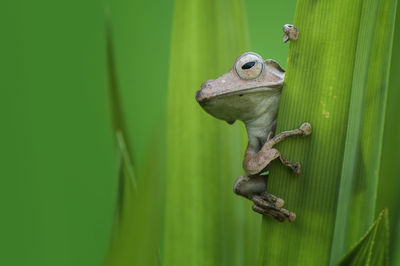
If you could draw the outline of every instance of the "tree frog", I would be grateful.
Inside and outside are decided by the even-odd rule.
[[[281,222],[287,219],[292,222],[296,219],[296,214],[283,208],[284,200],[266,192],[268,175],[262,174],[268,170],[272,161],[278,158],[282,164],[291,168],[295,174],[300,174],[300,163],[289,161],[273,146],[290,136],[308,136],[312,131],[310,123],[304,123],[297,129],[283,132],[275,136],[276,120],[285,72],[277,62],[271,59],[263,60],[261,56],[252,52],[246,52],[237,58],[231,70],[217,79],[205,81],[196,94],[196,100],[206,112],[217,118],[232,124],[236,119],[244,122],[248,136],[248,144],[244,156],[243,165],[246,175],[240,176],[234,184],[234,193],[247,198],[254,202],[253,210],[261,214],[269,215]]]

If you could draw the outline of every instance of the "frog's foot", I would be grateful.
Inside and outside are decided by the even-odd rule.
[[[263,197],[259,196],[254,196],[250,198],[255,204],[254,206],[253,204],[253,210],[258,213],[263,214],[269,215],[281,222],[286,218],[291,222],[295,221],[296,217],[296,214],[287,210],[283,208],[277,207],[273,204],[263,199]]]
[[[253,211],[254,211],[263,215],[268,215],[272,217],[280,222],[283,222],[285,218],[286,217],[282,214],[278,212],[274,211],[270,209],[265,209],[257,205],[253,205],[252,207]]]
[[[251,177],[246,176],[242,176],[237,179],[233,188],[233,191],[238,195],[242,196],[251,200],[255,196],[259,197],[265,201],[274,204],[275,207],[280,208],[285,204],[284,200],[273,195],[265,191],[267,188],[267,176],[260,175]]]
[[[294,174],[299,175],[301,172],[301,164],[298,162],[293,162],[287,159],[281,155],[282,156],[279,156],[281,163],[286,166],[290,168],[291,168],[294,173]]]
[[[265,200],[269,202],[274,204],[275,207],[279,208],[283,207],[284,203],[285,203],[283,199],[277,197],[265,191],[261,193],[261,197]]]
[[[282,222],[286,217],[292,222],[295,220],[296,216],[295,214],[281,207],[284,205],[284,200],[266,192],[267,176],[259,175],[250,177],[248,176],[240,176],[236,181],[233,189],[236,194],[247,198],[251,200],[255,203],[253,210],[259,213],[269,215]]]
[[[251,199],[255,196],[261,197],[263,200],[273,204],[275,207],[280,208],[284,205],[284,200],[273,195],[267,192],[266,191],[267,180],[267,176],[260,175],[251,177],[246,176],[242,176],[237,179],[234,186],[234,193],[249,199]]]

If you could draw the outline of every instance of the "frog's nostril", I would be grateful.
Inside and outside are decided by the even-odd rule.
[[[201,89],[206,89],[211,88],[211,84],[210,83],[215,80],[213,80],[209,79],[211,80],[208,80],[202,83],[201,85]]]
[[[205,88],[209,87],[209,85],[208,81],[206,81],[201,84],[201,89],[205,89]]]

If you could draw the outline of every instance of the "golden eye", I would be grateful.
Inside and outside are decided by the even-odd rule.
[[[254,79],[260,76],[260,75],[263,71],[264,67],[264,63],[262,57],[254,53],[245,53],[238,57],[238,58],[235,63],[235,70],[239,77],[246,80]]]

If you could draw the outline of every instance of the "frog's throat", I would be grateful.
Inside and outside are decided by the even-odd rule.
[[[270,98],[270,102],[265,108],[262,113],[251,119],[243,120],[246,127],[247,132],[249,141],[251,143],[256,147],[262,148],[260,147],[267,141],[271,131],[273,131],[275,127],[277,114],[279,106],[280,93],[274,97]]]
[[[276,123],[276,116],[272,116],[271,114],[265,113],[265,114],[261,116],[257,119],[249,122],[244,122],[245,124],[249,142],[252,143],[252,147],[257,147],[255,151],[256,153],[260,149],[263,144],[267,141],[271,131],[273,131]]]

